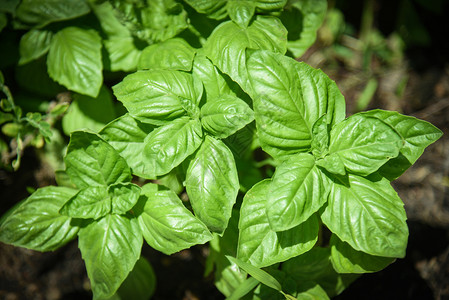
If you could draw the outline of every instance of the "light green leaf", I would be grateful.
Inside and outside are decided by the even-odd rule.
[[[271,230],[266,213],[266,203],[269,196],[269,189],[271,181],[267,179],[258,183],[246,193],[240,211],[238,252],[237,256],[240,260],[247,261],[257,267],[265,267],[276,263],[281,262],[310,250],[317,243],[319,226],[317,217],[314,215],[300,225],[286,231],[278,232]]]
[[[268,190],[266,205],[266,213],[272,230],[277,231],[283,231],[294,227],[304,222],[308,219],[324,205],[327,200],[328,189],[326,177],[316,165],[314,156],[308,154],[301,153],[291,157],[287,160],[277,167],[271,183]]]
[[[193,60],[196,52],[184,39],[178,38],[173,38],[163,42],[151,45],[145,48],[142,52],[138,65],[138,69],[158,69],[156,68],[164,69],[188,71],[192,69]]]
[[[202,82],[206,91],[207,99],[209,101],[216,99],[225,94],[234,94],[232,91],[225,78],[222,74],[203,53],[198,53],[194,59],[192,70],[194,77],[200,79]]]
[[[330,261],[330,248],[315,247],[311,250],[301,255],[287,261],[282,264],[282,271],[286,272],[290,277],[295,279],[298,287],[305,286],[309,286],[313,283],[317,283],[325,290],[329,297],[333,297],[339,294],[352,282],[357,278],[357,275],[347,274],[339,274],[335,272]],[[298,299],[302,299],[299,296]]]
[[[29,197],[18,204],[5,214],[0,223],[0,240],[1,242],[39,251],[52,251],[62,246],[74,238],[75,238],[79,228],[72,222],[72,218],[58,214],[63,204],[76,194],[77,190],[69,188],[49,186],[49,187],[40,188]]]
[[[414,118],[414,117],[402,115],[396,112],[380,110],[372,110],[361,114],[364,115],[377,118],[392,127],[401,138],[404,144],[400,151],[399,156],[390,160],[383,166],[379,170],[381,174],[391,180],[395,179],[398,177],[416,161],[422,154],[425,148],[436,141],[442,136],[442,132],[437,128],[428,122]]]
[[[109,56],[110,68],[111,71],[127,71],[125,72],[134,71],[137,69],[137,63],[141,55],[141,51],[136,46],[133,37],[129,36],[112,36],[103,42],[106,49]]]
[[[219,98],[205,104],[201,109],[201,121],[203,128],[217,138],[225,138],[233,134],[254,120],[254,113],[248,105],[242,100],[234,96],[228,95],[224,95]]]
[[[200,13],[205,14],[210,18],[216,19],[219,20],[225,18],[227,15],[227,11],[226,7],[227,3],[227,0],[218,0],[214,1],[206,0],[185,0],[186,3],[193,7],[196,11]]]
[[[59,213],[63,215],[75,218],[91,219],[98,219],[102,217],[111,212],[111,199],[108,194],[107,190],[105,186],[94,186],[92,187],[86,187],[81,190],[68,201],[64,205],[60,210]]]
[[[123,25],[121,23],[118,19],[115,13],[114,7],[112,5],[109,1],[106,1],[102,3],[91,3],[92,10],[100,23],[103,31],[110,37],[130,37],[131,35],[128,29]]]
[[[326,123],[331,126],[343,120],[345,116],[345,105],[344,98],[335,83],[331,80],[320,70],[316,70],[305,64],[279,54],[272,53],[268,51],[256,51],[249,58],[247,63],[248,73],[254,92],[254,105],[255,117],[260,141],[263,149],[275,158],[281,158],[287,155],[307,151],[311,148],[312,127],[320,117],[326,114]]]
[[[159,186],[154,184],[148,183],[142,187],[140,200],[133,212],[137,215],[138,222],[147,243],[155,249],[169,255],[197,244],[203,244],[213,238],[205,225],[192,214],[182,203],[175,193],[169,190],[163,189]]]
[[[251,0],[241,0],[239,1],[229,1],[227,4],[227,10],[231,19],[232,20],[243,28],[246,28],[248,25],[255,12],[256,6],[255,1]]]
[[[191,119],[188,117],[181,117],[164,126],[157,128],[150,133],[145,140],[143,152],[143,163],[147,165],[147,169],[150,173],[143,174],[151,178],[168,173],[182,162],[198,148],[202,142],[202,128],[199,119]]]
[[[330,186],[330,191],[328,203],[321,216],[323,223],[343,241],[347,242],[352,248],[375,256],[394,257],[404,257],[407,243],[408,231],[403,203],[391,186],[388,180],[379,176],[373,176],[368,179],[360,176],[349,174],[346,182],[341,177],[333,177]]]
[[[20,58],[19,63],[21,65],[38,58],[44,55],[49,51],[50,47],[51,40],[53,36],[53,32],[46,30],[32,29],[22,36],[19,47],[20,54]]]
[[[158,125],[166,124],[175,119],[186,114],[182,101],[188,101],[197,106],[201,98],[202,88],[201,84],[195,84],[192,75],[181,71],[165,70],[160,70],[140,71],[126,76],[123,81],[113,87],[114,94],[124,105],[132,116],[142,122]]]
[[[226,228],[232,212],[232,208],[236,200],[239,187],[238,175],[233,155],[224,143],[210,136],[206,136],[204,141],[197,153],[190,163],[187,173],[185,185],[191,204],[196,216],[204,222],[211,231],[222,234]]]
[[[264,16],[257,16],[255,20],[246,28],[242,28],[235,23],[231,21],[221,23],[212,33],[204,47],[205,53],[211,60],[222,72],[227,74],[235,81],[239,84],[244,91],[251,95],[251,88],[248,81],[246,66],[246,49],[263,49],[284,54],[286,50],[286,37],[287,33],[280,20],[274,17]]]
[[[112,296],[117,290],[126,278],[139,258],[143,241],[142,234],[136,220],[120,215],[110,214],[96,221],[91,223],[79,231],[79,247],[86,266],[88,276],[90,280],[93,294],[93,299],[103,299]]]
[[[89,96],[77,94],[73,94],[73,100],[67,112],[62,119],[62,127],[65,134],[69,136],[71,132],[83,129],[87,129],[96,132],[102,129],[105,125],[116,117],[112,96],[109,90],[103,86],[100,91],[97,97],[93,98]]]
[[[125,160],[120,156],[116,150],[97,135],[89,132],[76,131],[71,134],[70,140],[65,158],[65,163],[67,167],[67,173],[70,177],[71,181],[79,188],[95,186],[106,186],[120,182],[126,182],[131,180],[131,173]]]
[[[210,249],[210,253],[206,261],[205,277],[211,272],[214,271],[214,283],[218,290],[224,295],[228,297],[235,292],[245,280],[247,276],[246,272],[240,270],[236,264],[230,262],[226,257],[226,255],[236,256],[237,252],[238,228],[238,222],[239,214],[238,210],[233,209],[232,216],[224,233],[221,237],[217,234],[213,234],[214,238],[209,242]]]
[[[330,136],[329,156],[338,156],[348,171],[361,175],[368,175],[376,171],[391,158],[397,157],[402,146],[403,142],[398,134],[389,126],[378,119],[366,116],[362,114],[355,114],[332,128]]]
[[[135,265],[133,269],[118,290],[117,293],[122,300],[130,299],[137,300],[147,300],[151,298],[155,291],[156,287],[156,276],[151,265],[148,260],[141,256]]]
[[[323,115],[316,121],[312,127],[312,137],[311,146],[312,152],[315,157],[323,157],[328,152],[329,140],[329,127],[326,121],[326,115]]]
[[[97,97],[103,81],[102,70],[101,45],[101,39],[98,33],[93,30],[87,30],[76,27],[66,27],[55,34],[52,39],[47,59],[48,73],[52,79],[73,91],[93,97]]]
[[[239,300],[243,298],[249,293],[256,287],[261,283],[258,280],[253,277],[249,277],[244,281],[234,290],[231,295],[225,299],[228,300]]]
[[[119,214],[124,214],[133,208],[137,202],[139,198],[140,194],[140,187],[134,184],[130,183],[118,183],[110,186],[109,185],[108,192],[111,199],[112,207],[112,213]]]
[[[149,124],[143,123],[135,119],[128,114],[126,114],[111,122],[100,131],[100,135],[113,147],[114,147],[125,160],[132,170],[132,173],[140,177],[145,177],[145,174],[153,172],[148,170],[148,166],[143,161],[143,157],[144,141],[147,135],[153,131],[154,126]]]
[[[336,235],[332,235],[330,242],[331,250],[331,262],[337,273],[367,273],[380,271],[386,267],[394,261],[394,259],[389,257],[383,257],[370,255],[354,249],[348,244],[340,240]]]
[[[328,295],[324,289],[318,284],[313,282],[303,282],[299,284],[299,287],[295,294],[296,299],[301,300],[328,300],[330,299]]]
[[[90,10],[88,3],[84,0],[22,0],[15,13],[17,18],[21,21],[32,25],[36,25],[42,27],[50,23],[60,21],[72,19],[87,14]]]
[[[236,264],[242,269],[256,279],[265,285],[269,287],[278,291],[282,291],[282,287],[280,283],[272,276],[268,273],[263,270],[256,267],[246,262],[240,260],[236,258],[230,256],[226,256],[231,262]]]
[[[287,5],[280,15],[280,19],[288,31],[288,39],[287,48],[292,54],[294,58],[297,58],[304,54],[309,47],[315,42],[318,30],[323,22],[327,8],[327,0],[289,0]]]
[[[341,175],[345,175],[346,171],[345,166],[340,156],[336,155],[328,155],[323,158],[316,161],[316,164],[329,172],[333,174]]]

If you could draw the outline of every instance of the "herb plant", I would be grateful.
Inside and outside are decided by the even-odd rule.
[[[325,1],[187,1],[159,1],[67,2],[63,9],[76,5],[81,7],[68,16],[60,6],[55,9],[69,19],[93,12],[107,36],[104,40],[97,31],[70,26],[54,32],[44,28],[59,15],[34,21],[25,9],[41,9],[23,0],[16,13],[36,26],[22,38],[22,60],[26,61],[47,54],[49,76],[76,93],[95,98],[102,93],[102,42],[109,55],[111,70],[133,71],[111,89],[127,111],[97,131],[66,126],[70,139],[64,160],[69,181],[64,186],[40,188],[4,215],[0,221],[0,241],[40,251],[53,251],[77,237],[95,299],[129,297],[131,281],[143,283],[138,297],[148,298],[152,292],[146,285],[154,285],[154,276],[148,263],[140,257],[143,240],[153,248],[166,254],[171,254],[198,244],[211,243],[206,272],[215,271],[216,287],[230,299],[294,299],[309,295],[323,300],[338,294],[361,273],[378,271],[405,255],[408,233],[403,203],[390,184],[415,162],[427,147],[441,136],[441,131],[425,121],[390,111],[374,110],[346,116],[344,98],[333,81],[321,71],[288,57],[301,55],[314,40],[326,8]],[[205,36],[202,27],[194,27],[199,21],[218,25]],[[298,15],[303,15],[304,27],[290,29]],[[261,171],[260,164],[275,165],[274,174]],[[255,152],[262,148],[266,161],[255,161]],[[137,39],[146,41],[144,49],[132,48]],[[178,196],[185,189],[189,202],[184,204]],[[133,176],[151,181],[139,186]]]

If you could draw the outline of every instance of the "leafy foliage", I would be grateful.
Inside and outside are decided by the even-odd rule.
[[[20,39],[20,83],[40,73],[46,88],[30,86],[29,91],[43,90],[41,95],[66,88],[74,93],[70,106],[64,101],[44,114],[30,112],[23,116],[1,74],[0,87],[6,98],[1,100],[0,124],[3,133],[17,143],[14,167],[18,167],[25,137],[30,135],[50,142],[55,123],[62,114],[62,128],[70,138],[60,173],[66,186],[41,188],[13,208],[0,219],[0,241],[40,251],[55,250],[76,237],[91,283],[94,299],[147,299],[154,291],[155,279],[150,264],[140,256],[143,240],[151,247],[168,255],[199,244],[210,242],[207,272],[214,270],[216,287],[230,299],[279,299],[328,298],[338,294],[361,273],[378,271],[405,255],[408,233],[403,203],[390,184],[418,159],[426,147],[441,137],[441,131],[427,122],[395,112],[376,110],[358,113],[346,118],[344,98],[335,83],[322,72],[285,55],[301,56],[314,41],[326,9],[326,0],[205,1],[201,0],[74,1],[21,1],[2,10],[11,15],[16,27],[29,29]],[[333,233],[330,241],[323,241],[320,233],[325,227]],[[0,31],[7,26],[3,12],[0,16]],[[260,170],[267,165],[273,166],[274,174]],[[113,94],[120,103],[116,103],[107,88],[112,85]],[[256,162],[256,154],[265,160]],[[0,150],[6,144],[0,139]]]

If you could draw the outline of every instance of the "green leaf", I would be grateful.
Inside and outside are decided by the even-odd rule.
[[[233,134],[254,120],[254,114],[250,107],[242,100],[234,96],[228,95],[224,95],[219,98],[205,104],[201,109],[201,121],[203,128],[217,138],[225,138]]]
[[[129,36],[112,36],[105,40],[104,41],[104,45],[107,51],[109,59],[111,71],[127,71],[125,72],[134,71],[137,69],[137,63],[141,55],[141,50],[138,49],[136,45],[133,37]]]
[[[144,174],[150,178],[168,173],[182,162],[198,148],[202,142],[202,130],[200,121],[197,119],[191,119],[187,117],[181,117],[164,126],[155,129],[146,137],[143,153],[143,163],[147,165],[147,169],[149,173]]]
[[[288,31],[288,39],[287,48],[292,53],[295,58],[299,57],[304,54],[309,47],[315,42],[318,30],[323,22],[327,9],[327,0],[289,0],[287,5],[280,15],[280,19]]]
[[[172,254],[197,244],[203,244],[213,238],[205,225],[192,214],[183,204],[174,192],[160,188],[158,185],[148,183],[142,187],[140,200],[134,211],[137,216],[138,222],[146,241],[151,247],[168,255]]]
[[[236,258],[230,256],[226,256],[231,262],[236,264],[246,272],[259,281],[265,285],[269,287],[278,291],[282,291],[282,287],[280,283],[272,276],[268,273],[248,263],[242,261]]]
[[[362,114],[355,114],[337,125],[333,128],[330,134],[329,156],[337,156],[342,162],[348,171],[361,175],[368,175],[376,171],[391,158],[397,157],[401,148],[403,143],[399,135],[389,126],[378,119],[366,116]]]
[[[235,203],[239,187],[238,175],[233,155],[224,143],[210,136],[206,136],[204,141],[197,153],[190,163],[187,173],[185,183],[187,192],[194,211],[196,216],[204,222],[211,231],[222,234],[226,228],[232,212],[232,208]]]
[[[317,217],[314,215],[300,225],[288,230],[280,232],[276,232],[271,229],[266,214],[266,204],[270,194],[269,189],[271,181],[267,179],[260,182],[248,191],[245,196],[240,211],[238,252],[237,256],[240,260],[247,261],[257,267],[263,267],[284,261],[290,258],[301,254],[310,250],[317,243],[319,226]]]
[[[339,274],[335,272],[330,261],[330,248],[315,247],[310,251],[289,260],[282,264],[282,271],[286,272],[290,277],[295,279],[298,287],[310,287],[311,283],[317,283],[326,291],[330,298],[339,294],[353,281],[358,277],[356,275],[348,274]],[[298,299],[302,299],[299,296]]]
[[[315,157],[321,157],[328,153],[329,139],[329,127],[326,121],[326,115],[323,115],[315,122],[312,128],[312,137],[311,146],[312,152]]]
[[[112,185],[108,187],[108,192],[111,199],[112,207],[112,213],[119,214],[124,214],[133,208],[137,202],[139,198],[140,194],[140,187],[134,184],[130,183],[118,183]]]
[[[65,158],[65,163],[67,167],[67,173],[70,177],[73,183],[79,188],[95,186],[107,186],[115,183],[131,181],[131,173],[125,160],[120,156],[116,150],[97,135],[89,132],[76,131],[71,134],[70,140]]]
[[[59,212],[60,214],[71,217],[76,218],[91,219],[98,219],[106,215],[111,212],[111,199],[108,194],[106,187],[102,186],[94,186],[92,187],[86,187],[81,190],[68,201],[64,205]]]
[[[93,299],[102,299],[112,296],[117,290],[133,268],[136,262],[139,258],[143,241],[142,234],[136,220],[120,215],[110,214],[96,221],[91,223],[79,231],[79,247],[86,266],[88,276],[90,280],[93,294]]]
[[[87,30],[76,27],[66,27],[55,34],[52,39],[47,59],[48,73],[52,79],[65,86],[69,89],[76,92],[93,97],[97,97],[103,81],[102,72],[101,43],[101,38],[97,32],[93,30]]]
[[[22,21],[31,25],[35,25],[42,27],[50,23],[60,21],[72,19],[89,13],[90,9],[88,3],[83,0],[23,0],[17,8],[16,12],[16,17]]]
[[[225,18],[227,15],[227,11],[226,7],[227,3],[227,0],[209,1],[211,0],[185,0],[185,2],[191,6],[198,12],[204,14],[206,14],[208,18],[211,18],[219,20]]]
[[[22,36],[19,47],[20,54],[20,58],[19,63],[21,65],[38,58],[44,55],[49,51],[50,47],[51,40],[53,36],[53,32],[46,30],[32,29]]]
[[[132,34],[136,36],[140,39],[152,43],[166,40],[175,36],[188,27],[188,20],[186,12],[181,4],[174,0],[131,1],[112,0],[111,2],[115,9],[115,12],[122,24],[126,26]]]
[[[228,297],[244,282],[247,276],[246,272],[240,270],[236,264],[230,262],[226,257],[226,255],[236,256],[237,252],[238,228],[239,211],[237,209],[233,209],[231,218],[223,235],[213,234],[214,238],[209,242],[210,249],[210,253],[206,261],[205,277],[211,272],[214,271],[214,283],[218,290],[224,295]]]
[[[253,290],[256,286],[260,284],[258,280],[253,277],[249,277],[236,288],[230,296],[225,299],[228,300],[239,300],[241,299]]]
[[[255,117],[260,141],[263,149],[275,158],[280,158],[295,153],[308,151],[311,146],[313,124],[326,113],[326,122],[330,127],[343,120],[345,116],[345,105],[344,98],[335,83],[331,80],[320,70],[316,70],[305,64],[284,56],[266,51],[256,51],[249,58],[247,63],[248,73],[254,92],[254,105]]]
[[[144,141],[147,135],[153,131],[154,127],[155,126],[143,123],[135,119],[128,114],[126,114],[111,122],[100,131],[100,135],[113,147],[114,147],[125,160],[132,170],[132,173],[140,177],[145,177],[145,174],[152,173],[152,171],[148,170],[148,166],[143,162],[143,157]]]
[[[139,71],[125,77],[123,81],[113,87],[114,94],[124,105],[132,116],[142,122],[158,125],[166,124],[186,113],[183,103],[185,101],[190,102],[194,105],[198,105],[201,98],[202,88],[200,84],[195,84],[192,75],[181,71],[165,70],[153,70],[149,71]]]
[[[361,114],[364,115],[376,118],[384,122],[394,129],[396,133],[400,136],[404,144],[400,151],[399,156],[390,160],[383,166],[379,170],[381,174],[391,180],[395,179],[398,177],[416,161],[422,154],[425,148],[436,141],[442,136],[442,132],[437,128],[428,122],[414,118],[414,117],[402,115],[396,112],[380,110],[372,110]]]
[[[105,125],[116,117],[112,96],[109,90],[103,85],[97,97],[93,98],[89,96],[77,94],[73,94],[73,100],[62,120],[62,127],[65,134],[69,136],[71,132],[83,129],[85,129],[97,132],[102,129]]]
[[[245,92],[251,94],[246,67],[246,49],[263,49],[284,54],[286,50],[286,31],[279,19],[267,16],[257,16],[255,20],[246,28],[242,28],[235,23],[231,21],[221,23],[212,33],[204,47],[205,53],[211,60],[222,72],[227,74],[242,87]]]
[[[156,288],[156,276],[151,265],[142,255],[137,261],[133,269],[120,287],[117,292],[121,299],[146,300],[150,299],[154,293]]]
[[[29,197],[21,202],[12,209],[1,219],[0,226],[0,241],[9,244],[39,251],[52,251],[62,246],[74,238],[75,238],[78,231],[78,227],[72,223],[72,218],[65,216],[59,214],[60,207],[78,191],[70,188],[49,186],[49,187],[40,188]]]
[[[163,42],[151,45],[145,48],[142,52],[138,65],[138,69],[164,69],[175,70],[190,71],[192,68],[193,61],[196,51],[184,39],[178,38],[173,38]]]
[[[100,23],[103,31],[110,37],[130,37],[131,35],[128,29],[120,22],[115,13],[115,9],[109,1],[106,1],[102,3],[91,3],[92,10]]]
[[[200,79],[202,82],[206,91],[207,99],[209,101],[216,99],[225,94],[234,94],[225,78],[222,74],[203,53],[197,53],[194,59],[193,63],[192,72],[195,78]]]
[[[229,1],[227,4],[227,9],[230,17],[235,23],[239,24],[242,28],[246,28],[248,25],[255,12],[256,6],[255,1],[251,0],[243,0],[239,1]]]
[[[335,270],[339,273],[367,273],[380,271],[386,267],[394,261],[394,258],[376,256],[370,255],[354,249],[348,244],[340,240],[336,235],[332,235],[330,242],[331,250],[331,262]]]
[[[327,200],[328,189],[326,177],[316,165],[314,156],[308,154],[301,153],[291,157],[287,160],[277,167],[267,194],[266,213],[272,230],[277,231],[283,231],[294,227],[304,222],[308,219],[324,205]]]
[[[349,174],[346,183],[343,178],[337,177],[331,178],[329,200],[321,216],[323,223],[342,240],[350,244],[352,248],[375,256],[394,257],[404,257],[407,243],[408,231],[403,203],[391,186],[388,180],[379,176],[371,177],[369,179],[355,175]]]

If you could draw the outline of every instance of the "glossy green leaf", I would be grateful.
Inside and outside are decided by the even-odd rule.
[[[329,139],[329,127],[326,121],[326,115],[323,115],[316,121],[312,127],[312,137],[311,146],[312,152],[315,157],[321,157],[328,153]]]
[[[84,0],[22,0],[16,11],[16,17],[21,21],[33,25],[37,25],[41,27],[52,22],[67,20],[72,19],[87,14],[90,10],[88,3]]]
[[[362,114],[356,114],[336,125],[332,130],[330,136],[329,156],[337,156],[342,162],[348,171],[361,175],[368,175],[376,171],[391,158],[397,157],[402,146],[403,142],[398,134],[389,126],[378,119],[366,116]]]
[[[226,228],[232,212],[232,208],[235,202],[239,188],[238,174],[235,164],[234,158],[232,153],[223,142],[210,136],[206,136],[204,141],[197,153],[190,163],[187,173],[185,182],[186,188],[191,204],[196,216],[204,222],[211,231],[222,234]]]
[[[249,0],[243,0],[239,1],[229,1],[227,4],[227,10],[230,17],[234,22],[245,28],[247,27],[256,10],[256,5],[255,1]]]
[[[263,49],[284,54],[286,50],[286,37],[287,33],[281,22],[276,17],[258,16],[247,28],[242,28],[231,21],[221,23],[212,33],[204,47],[205,53],[220,70],[228,75],[241,86],[244,91],[251,94],[246,67],[246,49]]]
[[[340,240],[336,235],[332,235],[330,242],[331,250],[331,262],[335,270],[339,273],[367,273],[380,271],[386,267],[394,261],[394,259],[389,257],[383,257],[370,255],[354,249],[348,244]]]
[[[101,3],[100,2],[96,3],[91,3],[92,10],[97,18],[100,24],[103,31],[110,37],[130,37],[131,35],[128,29],[120,22],[115,10],[110,1],[105,1]]]
[[[143,157],[144,141],[147,135],[153,131],[154,126],[149,124],[143,123],[135,119],[128,114],[114,120],[102,129],[99,134],[113,147],[114,147],[125,160],[132,170],[133,174],[144,178],[147,173],[151,174],[153,171],[148,170],[148,166],[143,162]]]
[[[315,158],[309,154],[300,153],[291,157],[287,160],[277,167],[271,183],[268,190],[268,195],[266,203],[266,213],[272,230],[277,231],[283,231],[294,227],[304,222],[322,207],[327,200],[327,181],[325,176],[315,164]]]
[[[125,71],[127,72],[134,71],[137,69],[137,62],[138,62],[142,52],[138,49],[136,45],[133,37],[129,36],[112,36],[105,40],[104,41],[104,45],[108,54],[110,65],[110,71]]]
[[[295,58],[299,57],[304,54],[309,47],[315,42],[318,30],[323,22],[327,9],[327,0],[289,0],[287,5],[280,15],[280,19],[288,31],[288,39],[287,48]]]
[[[227,0],[217,0],[213,1],[207,0],[185,0],[185,2],[191,6],[197,11],[200,13],[207,14],[208,18],[218,19],[222,19],[226,17],[227,13],[226,4],[227,4]]]
[[[299,288],[302,286],[310,287],[311,283],[315,283],[320,285],[325,290],[329,297],[333,297],[339,294],[352,282],[357,278],[357,275],[347,274],[339,274],[335,272],[330,261],[330,248],[315,247],[310,251],[284,262],[281,269],[285,272],[292,278],[294,278]]]
[[[194,59],[192,70],[194,77],[200,79],[204,86],[206,93],[208,102],[218,98],[223,95],[228,94],[234,94],[233,93],[225,78],[221,73],[204,54],[198,53]]]
[[[65,134],[69,136],[71,132],[83,129],[86,129],[95,132],[97,132],[102,129],[105,125],[116,117],[112,96],[109,90],[103,86],[100,91],[97,97],[93,98],[89,96],[77,94],[73,94],[73,100],[62,120],[62,127]]]
[[[151,265],[145,257],[141,256],[135,265],[133,269],[118,290],[117,293],[122,300],[130,299],[137,300],[147,300],[151,298],[155,291],[156,287],[156,276]]]
[[[52,39],[47,59],[48,73],[52,79],[73,91],[93,97],[97,96],[102,85],[103,79],[102,72],[101,43],[101,39],[98,33],[93,30],[87,30],[76,27],[66,27],[55,34]]]
[[[231,261],[231,262],[236,264],[242,269],[256,279],[265,285],[273,289],[280,291],[282,290],[282,286],[281,285],[275,278],[265,271],[256,267],[255,267],[249,263],[245,262],[233,257],[229,256],[226,257]]]
[[[71,217],[78,218],[88,219],[90,218],[94,219],[98,219],[102,217],[111,212],[111,199],[108,194],[107,190],[105,186],[94,186],[92,187],[86,187],[81,190],[68,201],[64,205],[59,212],[60,214]]]
[[[337,177],[332,178],[328,203],[321,216],[323,223],[343,241],[347,242],[352,248],[375,256],[394,257],[404,257],[407,243],[408,231],[403,203],[394,190],[387,179],[376,176],[366,178],[355,175],[349,174],[347,180]]]
[[[261,283],[258,280],[253,277],[249,277],[236,288],[229,297],[226,298],[226,300],[239,300],[243,298],[249,293],[256,287]]]
[[[28,62],[38,58],[44,55],[49,51],[50,47],[51,40],[53,36],[53,32],[46,30],[32,29],[23,35],[20,41],[19,49],[20,53],[20,57],[19,64],[24,64]]]
[[[314,215],[300,225],[288,230],[280,232],[276,232],[271,229],[266,214],[266,204],[270,194],[269,189],[271,181],[267,179],[258,183],[246,193],[240,211],[238,252],[237,256],[240,260],[247,261],[257,267],[263,267],[271,265],[275,263],[281,262],[310,250],[317,243],[319,226],[317,217]]]
[[[240,286],[246,280],[247,276],[246,272],[242,271],[235,263],[231,263],[226,257],[225,255],[236,256],[237,252],[238,228],[238,222],[239,214],[238,210],[233,209],[231,218],[223,235],[213,234],[214,238],[209,242],[210,249],[210,253],[206,260],[205,275],[206,277],[210,272],[214,271],[214,283],[218,290],[224,295],[228,297],[236,291]]]
[[[335,83],[331,80],[320,70],[316,70],[305,64],[279,54],[272,53],[268,51],[256,51],[249,58],[247,63],[248,73],[254,92],[254,105],[255,117],[260,141],[263,149],[275,158],[280,158],[294,153],[308,151],[311,145],[313,124],[326,113],[326,123],[331,126],[343,120],[345,116],[345,105],[344,98]]]
[[[57,249],[76,237],[79,228],[72,222],[72,218],[58,214],[63,204],[76,194],[77,190],[64,187],[56,187],[50,186],[48,187],[40,188],[29,197],[21,202],[4,215],[0,222],[0,240],[1,242],[39,251],[51,251]]]
[[[120,156],[116,150],[97,135],[87,132],[77,131],[72,133],[65,158],[65,163],[67,167],[67,173],[70,177],[72,182],[79,188],[95,186],[106,186],[120,182],[126,182],[131,180],[131,173],[125,160]]]
[[[151,45],[147,47],[143,50],[139,60],[138,67],[140,69],[164,69],[188,71],[192,69],[193,60],[196,52],[184,39],[178,38],[173,38],[163,42]]]
[[[163,189],[154,184],[149,183],[142,187],[141,193],[142,197],[134,211],[137,216],[138,222],[146,241],[151,247],[168,255],[190,247],[197,244],[203,244],[213,238],[205,225],[192,214],[182,203],[175,193],[169,190]]]
[[[398,177],[416,161],[422,154],[425,148],[437,140],[442,136],[442,132],[437,128],[428,122],[414,118],[414,117],[402,115],[396,112],[380,110],[372,110],[361,114],[364,115],[377,118],[392,127],[401,138],[403,142],[403,147],[401,148],[399,156],[390,160],[383,166],[379,170],[381,174],[391,180],[395,179]]]
[[[213,100],[215,101],[207,102],[201,109],[201,121],[203,128],[217,138],[225,138],[233,134],[254,120],[254,114],[250,107],[242,100],[234,96],[228,95],[224,95],[217,99]]]
[[[93,299],[103,299],[112,296],[120,286],[134,267],[135,263],[139,259],[143,242],[142,234],[136,220],[120,215],[110,214],[96,221],[91,223],[79,231],[79,247],[86,266],[88,276],[90,280],[93,294]]]
[[[200,84],[195,84],[192,75],[181,71],[165,70],[152,70],[150,71],[139,71],[125,77],[123,81],[113,87],[114,94],[124,105],[132,116],[142,122],[158,125],[165,124],[177,118],[186,114],[183,103],[185,101],[191,102],[193,106],[198,104],[201,98],[202,88]]]
[[[183,117],[175,120],[168,124],[154,130],[146,137],[143,153],[143,163],[147,165],[147,169],[150,173],[143,174],[152,178],[159,175],[164,175],[180,164],[200,146],[202,142],[202,130],[200,121],[197,119],[191,119],[188,117]]]
[[[140,194],[140,187],[134,184],[130,183],[118,183],[110,186],[109,185],[108,192],[111,199],[112,209],[112,213],[119,214],[124,214],[133,208],[137,202],[139,198]]]

